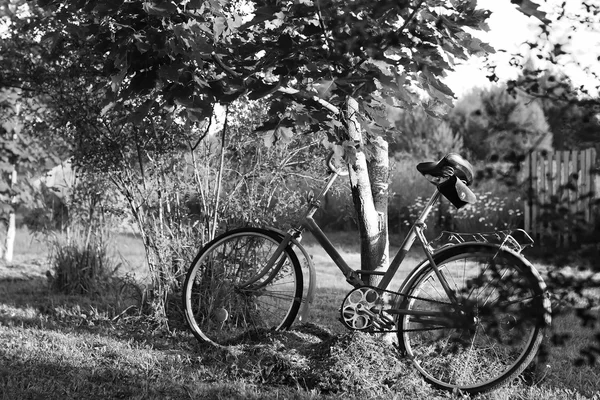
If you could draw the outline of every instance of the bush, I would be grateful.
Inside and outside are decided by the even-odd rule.
[[[50,243],[50,261],[51,269],[48,273],[49,284],[52,291],[67,295],[84,296],[100,302],[102,306],[110,311],[115,315],[130,310],[139,311],[144,301],[144,293],[138,284],[128,276],[121,277],[118,273],[122,263],[116,263],[109,254],[109,243],[105,232],[86,236],[86,231],[80,227],[70,228],[68,234],[54,235]]]
[[[106,248],[95,244],[85,244],[75,240],[71,240],[66,243],[54,243],[51,258],[51,264],[54,272],[52,276],[51,285],[54,290],[61,293],[66,294],[86,295],[100,292],[102,287],[106,285],[114,274],[115,268],[111,267],[111,262],[106,253]]]

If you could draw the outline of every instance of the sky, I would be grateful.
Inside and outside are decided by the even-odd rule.
[[[518,74],[518,69],[509,66],[510,54],[520,51],[528,51],[529,47],[522,43],[540,36],[541,32],[536,18],[524,16],[509,0],[478,0],[478,6],[493,11],[488,21],[490,31],[476,35],[490,44],[498,51],[489,57],[500,65],[495,71],[501,82],[516,78]],[[600,62],[598,58],[600,54],[600,20],[593,31],[580,30],[574,33],[570,24],[566,22],[558,25],[559,29],[551,34],[550,41],[569,44],[563,48],[570,53],[566,60],[563,70],[572,80],[576,86],[584,85],[589,90],[594,91],[594,87],[600,83],[595,79],[590,79],[590,74],[583,72],[582,68],[576,65],[575,60],[585,67],[589,68],[600,76]],[[467,92],[474,87],[485,87],[491,85],[487,77],[482,58],[473,58],[463,65],[456,67],[456,71],[449,73],[446,82],[458,96]],[[541,8],[548,12],[552,10],[552,5],[560,5],[564,0],[542,0],[537,3],[544,3]],[[578,10],[583,0],[567,0],[566,6],[570,12]]]

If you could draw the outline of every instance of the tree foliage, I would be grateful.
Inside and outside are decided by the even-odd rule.
[[[451,103],[453,92],[440,80],[456,61],[468,59],[469,55],[493,51],[490,47],[471,35],[467,29],[486,29],[485,20],[490,12],[476,8],[476,2],[469,0],[435,0],[368,2],[362,0],[346,2],[328,0],[271,2],[255,1],[243,3],[162,0],[142,3],[117,0],[100,2],[86,1],[42,1],[38,4],[54,15],[55,26],[44,26],[45,21],[31,21],[29,29],[41,29],[42,41],[49,48],[59,47],[66,38],[79,38],[104,61],[96,68],[105,75],[105,107],[134,107],[135,111],[129,113],[128,122],[136,123],[152,110],[174,111],[180,106],[179,114],[192,122],[210,117],[214,103],[227,103],[246,93],[252,99],[274,94],[269,114],[272,119],[265,129],[308,127],[313,130],[338,126],[337,120],[314,99],[325,99],[338,107],[349,95],[361,100],[364,127],[375,133],[391,126],[384,111],[388,107],[408,108],[424,102],[428,112],[438,113],[440,104]],[[293,95],[275,91],[281,86],[293,87],[302,91]],[[531,1],[521,6],[524,12],[531,13]],[[421,99],[421,90],[431,95],[426,102]]]

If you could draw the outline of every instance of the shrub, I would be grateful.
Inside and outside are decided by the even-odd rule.
[[[83,239],[70,237],[63,239],[58,237],[52,244],[51,257],[51,264],[54,272],[51,281],[52,288],[59,293],[84,295],[99,292],[102,287],[109,282],[117,268],[113,264],[107,254],[106,244],[97,239],[85,244]]]
[[[120,314],[131,310],[140,311],[145,300],[143,290],[132,277],[120,274],[121,263],[117,263],[110,254],[110,245],[105,232],[95,234],[86,238],[85,230],[80,226],[70,228],[68,234],[54,235],[49,242],[51,271],[48,272],[48,282],[52,291],[67,295],[84,296],[97,302],[105,310],[114,315]]]

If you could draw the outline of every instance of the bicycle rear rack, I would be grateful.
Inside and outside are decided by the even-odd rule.
[[[504,230],[491,232],[473,233],[463,233],[444,231],[437,237],[427,244],[437,251],[448,246],[469,242],[488,243],[496,244],[514,251],[520,254],[526,247],[533,246],[534,240],[522,229],[515,229],[511,230]]]

